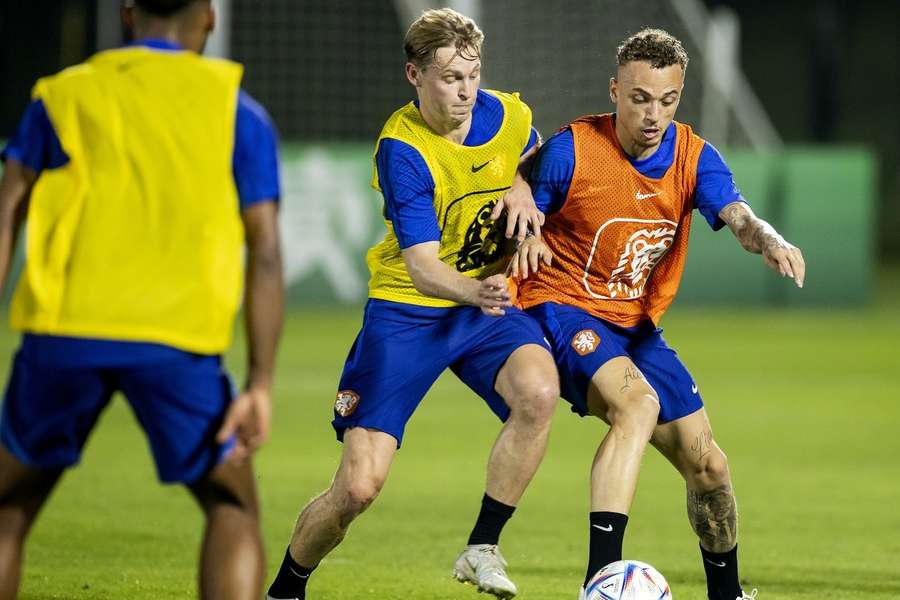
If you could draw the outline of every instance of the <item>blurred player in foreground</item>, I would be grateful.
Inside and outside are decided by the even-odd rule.
[[[243,68],[235,63],[198,56],[215,22],[210,0],[138,0],[122,13],[136,40],[134,45],[97,54],[82,64],[38,81],[20,127],[2,154],[7,164],[0,185],[0,271],[6,279],[22,220],[28,223],[25,265],[10,309],[12,326],[24,333],[5,393],[0,431],[0,600],[16,597],[26,534],[64,469],[77,463],[88,435],[114,392],[123,392],[148,438],[160,480],[187,485],[207,517],[200,559],[200,597],[222,599],[258,599],[262,591],[264,564],[254,477],[248,457],[268,436],[274,358],[282,320],[283,289],[277,222],[278,179],[276,134],[264,110],[239,88]],[[245,389],[236,396],[220,357],[229,345],[244,286],[249,369]],[[246,274],[242,265],[242,249],[246,245]]]
[[[517,230],[523,238],[528,227],[539,229],[543,216],[535,209],[528,185],[518,173],[521,157],[537,143],[530,110],[516,95],[479,90],[483,34],[471,19],[449,9],[427,11],[410,27],[405,40],[407,77],[419,98],[393,113],[380,135],[375,158],[375,187],[384,194],[387,237],[367,253],[372,277],[362,327],[347,359],[337,395],[333,425],[344,445],[341,463],[330,488],[316,498],[302,511],[280,570],[268,593],[271,599],[303,599],[312,569],[342,540],[352,520],[373,502],[385,481],[393,458],[401,443],[405,425],[433,382],[448,367],[483,399],[504,424],[489,458],[482,508],[466,548],[455,564],[454,576],[498,597],[512,597],[516,592],[497,547],[499,536],[543,456],[559,389],[552,358],[537,322],[512,306],[504,270],[508,260],[504,242]],[[507,228],[495,221],[506,210]]]
[[[673,121],[682,92],[688,58],[680,42],[662,30],[646,29],[626,39],[617,51],[617,74],[610,82],[610,96],[617,112],[579,118],[544,144],[532,175],[535,201],[548,216],[543,237],[526,240],[511,264],[513,274],[522,278],[519,301],[541,324],[554,349],[563,395],[578,414],[598,416],[611,425],[594,458],[591,476],[590,554],[585,583],[604,565],[621,559],[623,535],[636,486],[642,454],[648,440],[673,464],[686,481],[688,516],[698,537],[711,600],[745,599],[738,577],[737,544],[737,511],[726,456],[716,443],[696,384],[673,350],[668,347],[656,325],[676,295],[686,255],[692,211],[696,207],[714,230],[727,224],[745,249],[762,255],[765,263],[802,287],[806,267],[799,249],[786,242],[769,224],[755,216],[742,197],[719,153],[686,125]]]

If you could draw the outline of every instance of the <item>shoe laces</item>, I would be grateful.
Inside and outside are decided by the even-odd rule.
[[[507,563],[500,552],[498,545],[488,545],[476,550],[481,554],[487,556],[487,561],[483,564],[485,569],[502,572]]]
[[[735,600],[756,600],[757,598],[758,593],[758,589],[754,588],[750,593],[749,595],[747,594],[741,594],[743,595]]]

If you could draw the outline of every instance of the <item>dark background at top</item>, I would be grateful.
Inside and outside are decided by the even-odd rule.
[[[868,0],[775,1],[707,0],[708,6],[728,5],[740,15],[742,34],[741,63],[753,87],[787,144],[861,144],[876,150],[879,162],[879,247],[881,258],[900,260],[900,115],[900,2]],[[334,22],[300,31],[270,26],[278,11],[259,12],[260,3],[250,0],[233,0],[232,56],[247,65],[244,87],[269,109],[284,140],[337,141],[373,141],[385,118],[412,95],[403,82],[402,32],[392,2],[358,2],[351,0],[303,0],[303,8],[320,15],[333,15]],[[4,82],[0,103],[0,139],[11,135],[28,100],[30,88],[36,78],[81,61],[96,50],[96,0],[33,0],[29,2],[3,2],[0,11],[0,81]],[[358,103],[360,113],[351,119],[333,110],[334,94],[346,94],[345,102]]]

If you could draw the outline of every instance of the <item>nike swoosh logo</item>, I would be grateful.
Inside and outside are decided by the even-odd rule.
[[[612,525],[604,526],[593,524],[592,527],[599,529],[606,532],[611,532],[613,531],[613,527]]]
[[[290,566],[289,565],[289,570],[297,577],[301,579],[308,579],[310,575],[309,574],[303,575],[302,575],[295,570]]]
[[[719,562],[710,561],[709,559],[703,559],[707,562],[717,567],[726,567],[726,563],[724,562],[719,563]]]
[[[660,195],[660,193],[655,193],[643,194],[640,192],[636,192],[636,199],[638,200],[642,200],[654,197]]]
[[[693,394],[697,394],[698,390],[698,388],[696,384],[693,384],[692,387],[692,392]]]
[[[471,168],[472,173],[476,173],[478,172],[490,163],[493,159],[493,157],[481,165],[479,166],[472,165]]]

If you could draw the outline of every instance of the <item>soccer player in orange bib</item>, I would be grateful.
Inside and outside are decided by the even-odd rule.
[[[519,301],[541,324],[554,349],[563,395],[580,415],[595,415],[611,425],[594,458],[591,476],[590,556],[582,596],[588,597],[587,583],[602,566],[621,559],[623,536],[635,490],[642,454],[648,440],[673,464],[686,481],[689,520],[699,538],[710,600],[749,599],[740,586],[737,561],[737,511],[726,456],[716,443],[695,382],[674,351],[667,346],[657,325],[675,296],[684,265],[693,208],[697,208],[714,230],[727,225],[747,251],[762,255],[765,263],[802,287],[805,267],[800,250],[784,240],[769,224],[755,216],[735,185],[730,171],[715,148],[693,133],[690,127],[673,120],[681,96],[688,57],[679,40],[659,29],[645,29],[625,40],[617,51],[617,74],[610,82],[610,94],[616,113],[582,117],[561,130],[543,146],[531,176],[536,205],[548,215],[542,238],[532,236],[519,249],[511,273],[520,278]]]

